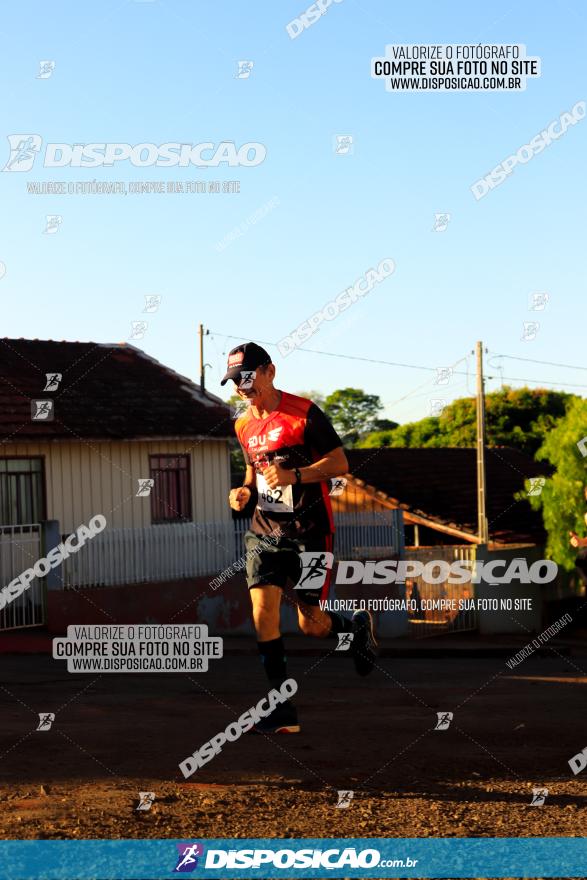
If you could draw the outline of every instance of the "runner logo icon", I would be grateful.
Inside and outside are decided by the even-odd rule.
[[[533,788],[533,793],[532,800],[530,805],[535,806],[540,806],[544,805],[547,796],[549,792],[547,788]]]
[[[173,872],[193,872],[198,864],[198,860],[203,854],[203,845],[195,843],[183,843],[176,844],[178,851],[178,861]]]
[[[438,720],[436,725],[435,730],[446,730],[448,729],[453,718],[453,712],[438,712],[437,715]]]
[[[52,724],[55,719],[55,713],[39,713],[39,723],[36,729],[38,731],[47,731],[51,729]]]
[[[299,557],[302,569],[299,577],[294,589],[321,589],[324,585],[327,576],[333,565],[334,557],[333,553],[329,552],[306,552],[299,553]]]

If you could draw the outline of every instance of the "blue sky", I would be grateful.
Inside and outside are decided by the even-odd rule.
[[[567,0],[556,4],[506,0],[490,4],[342,0],[293,41],[284,26],[306,9],[306,2],[263,3],[111,0],[97,4],[11,4],[2,17],[0,162],[7,161],[9,133],[39,133],[45,143],[260,142],[267,148],[265,161],[253,168],[136,168],[126,161],[113,168],[33,168],[30,172],[1,174],[0,257],[6,271],[0,282],[3,336],[112,342],[129,339],[132,320],[149,320],[143,340],[132,342],[182,374],[198,378],[197,326],[201,321],[213,334],[205,340],[209,390],[227,396],[219,384],[228,350],[243,339],[277,342],[385,257],[395,260],[395,273],[306,342],[305,347],[347,356],[342,358],[297,351],[284,358],[272,346],[280,386],[290,390],[359,387],[381,396],[387,416],[403,422],[429,415],[431,399],[453,399],[474,390],[473,344],[481,338],[491,352],[542,361],[584,366],[584,217],[587,120],[579,123],[478,202],[469,187],[587,95],[584,73],[585,16],[582,2]],[[370,63],[390,43],[525,43],[529,55],[542,58],[542,77],[528,80],[526,92],[390,93],[370,75]],[[53,181],[134,181],[241,180],[240,194],[31,195],[26,182]],[[500,386],[502,374],[513,387],[547,385],[586,394],[587,372],[493,357],[488,360],[488,391]],[[472,377],[455,375],[445,387],[434,386],[435,372],[352,360],[348,356],[437,368],[457,365]],[[279,200],[271,211],[221,251],[215,245],[271,199]],[[339,157],[332,148],[335,135],[352,135],[354,154]],[[542,312],[529,311],[529,297],[547,291],[550,301]],[[141,314],[147,293],[163,297],[155,315]],[[49,213],[64,218],[56,235],[42,234]],[[432,231],[436,212],[451,213],[446,232]],[[255,62],[249,79],[235,78],[238,60]],[[37,80],[40,60],[55,60],[53,76]],[[525,320],[541,324],[533,341],[521,340]]]

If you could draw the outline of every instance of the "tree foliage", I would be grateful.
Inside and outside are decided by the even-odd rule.
[[[378,413],[382,408],[379,396],[366,394],[363,390],[349,387],[335,391],[326,398],[323,408],[325,413],[328,417],[346,445],[353,445],[362,434],[372,431],[375,425]]]
[[[574,397],[564,392],[541,389],[513,389],[506,387],[486,395],[486,426],[487,446],[513,446],[533,456],[541,445],[546,435],[564,415],[567,407]],[[357,445],[363,447],[389,446],[394,447],[444,447],[448,446],[465,447],[474,447],[476,443],[476,402],[474,397],[457,399],[445,407],[440,416],[427,417],[419,421],[405,424],[393,430],[373,433],[362,439]]]
[[[552,477],[548,477],[539,495],[530,495],[528,499],[533,508],[542,511],[543,519],[548,536],[547,555],[568,571],[573,568],[577,550],[569,545],[569,531],[575,531],[581,536],[586,536],[584,488],[587,482],[587,459],[577,444],[584,440],[583,450],[587,453],[587,400],[576,398],[570,402],[567,412],[547,434],[537,454],[537,459],[549,461],[556,469]],[[527,482],[526,491],[530,488]]]

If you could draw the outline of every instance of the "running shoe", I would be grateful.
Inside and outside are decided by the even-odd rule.
[[[270,734],[292,734],[299,733],[301,728],[298,722],[297,710],[289,701],[285,701],[277,706],[272,712],[252,728],[252,732]]]

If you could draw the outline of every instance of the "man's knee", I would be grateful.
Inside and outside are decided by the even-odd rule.
[[[252,612],[253,620],[256,631],[261,640],[265,640],[277,637],[279,633],[280,611],[280,595],[272,593],[274,588],[267,588],[263,589],[251,589]]]

